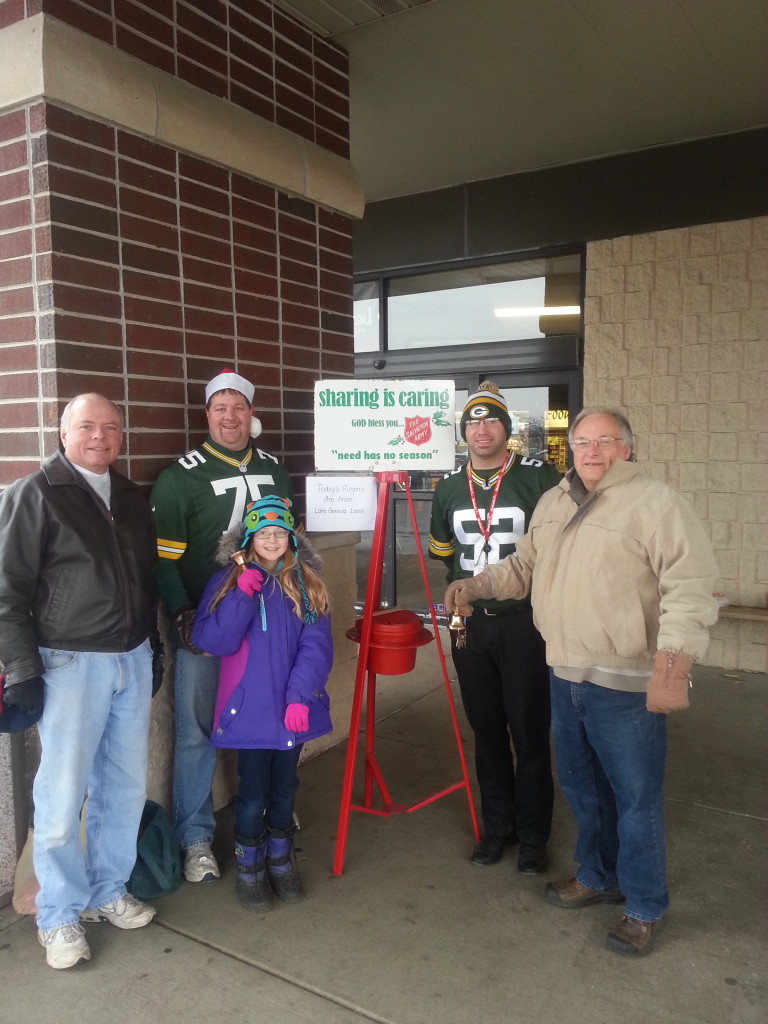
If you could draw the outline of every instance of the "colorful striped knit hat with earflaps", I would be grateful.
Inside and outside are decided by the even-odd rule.
[[[306,589],[300,560],[298,556],[298,544],[295,531],[295,520],[291,511],[292,503],[289,499],[273,495],[268,495],[248,505],[243,516],[245,531],[241,547],[246,548],[252,536],[265,527],[279,527],[289,532],[289,546],[296,556],[296,565],[297,579],[304,609],[303,622],[308,625],[314,624],[318,617],[317,612],[311,609]]]

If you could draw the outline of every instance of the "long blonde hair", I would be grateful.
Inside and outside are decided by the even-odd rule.
[[[298,555],[289,546],[282,559],[283,564],[276,574],[266,574],[278,584],[293,603],[294,611],[299,619],[304,619],[303,598],[299,579],[302,574],[309,612],[313,612],[318,616],[330,613],[330,599],[328,591],[321,577],[306,562],[302,562],[300,569]],[[239,577],[246,566],[234,560],[230,570],[211,600],[209,611],[213,611],[223,599],[226,593],[235,588]],[[253,538],[245,550],[247,562],[253,561],[258,563],[253,546]]]

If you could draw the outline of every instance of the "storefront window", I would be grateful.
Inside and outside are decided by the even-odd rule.
[[[547,336],[578,333],[580,321],[580,255],[535,258],[516,262],[389,279],[387,299],[387,347],[389,351],[440,346],[542,338]]]
[[[531,255],[490,265],[451,266],[420,273],[411,270],[356,283],[354,294],[356,377],[377,375],[377,379],[453,379],[455,387],[456,439],[454,470],[466,465],[468,450],[458,427],[468,396],[484,379],[494,380],[506,399],[512,426],[508,447],[522,458],[551,462],[563,474],[568,468],[567,427],[580,399],[583,252],[552,255]],[[382,606],[411,608],[427,616],[424,586],[404,488],[392,485],[385,535],[380,600]],[[408,476],[433,602],[440,604],[445,587],[445,566],[426,557],[433,489],[444,473],[414,472]],[[368,577],[372,536],[364,533],[357,551],[358,603],[362,605]]]

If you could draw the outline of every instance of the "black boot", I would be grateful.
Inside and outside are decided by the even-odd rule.
[[[235,854],[237,871],[236,882],[236,890],[242,906],[247,910],[261,912],[269,910],[273,901],[266,869],[267,836],[264,832],[260,837],[253,839],[245,839],[235,836]]]
[[[292,824],[288,829],[280,830],[267,827],[267,849],[266,864],[269,880],[277,897],[286,902],[295,902],[304,898],[302,881],[297,867],[293,843],[293,836],[296,826]]]

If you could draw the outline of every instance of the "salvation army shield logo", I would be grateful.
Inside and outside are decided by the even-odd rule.
[[[430,441],[432,437],[431,423],[430,419],[425,417],[416,416],[414,417],[405,417],[404,422],[404,437],[405,441],[416,446],[420,446]]]

